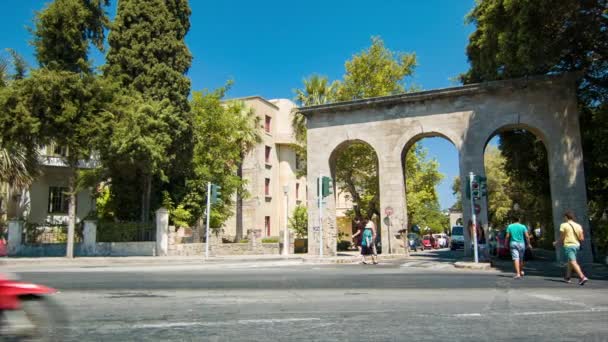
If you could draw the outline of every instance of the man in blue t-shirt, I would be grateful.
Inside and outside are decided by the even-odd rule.
[[[516,274],[514,278],[519,280],[524,275],[523,268],[524,257],[526,246],[531,249],[530,240],[527,227],[519,222],[519,217],[515,217],[514,222],[507,227],[506,234],[506,240],[509,244],[511,254]]]

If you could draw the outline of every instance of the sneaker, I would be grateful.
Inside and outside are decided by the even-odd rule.
[[[512,278],[517,279],[522,279],[522,277],[518,275],[516,275]]]
[[[571,284],[572,282],[570,278],[564,278],[564,282],[568,284]]]
[[[524,272],[523,269],[520,273],[521,276],[524,276]]]
[[[579,281],[579,285],[581,286],[585,285],[585,283],[589,280],[587,279],[589,278],[585,277]]]

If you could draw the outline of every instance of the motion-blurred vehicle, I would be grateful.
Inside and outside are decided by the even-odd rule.
[[[409,233],[408,236],[409,246],[410,250],[415,251],[419,250],[418,249],[422,250],[424,249],[422,243],[422,242],[418,234],[414,233]]]
[[[7,275],[0,274],[0,340],[21,341],[61,341],[65,338],[60,332],[60,328],[64,327],[65,316],[60,307],[50,299],[49,295],[57,292],[56,290],[45,286],[13,280]]]
[[[451,231],[450,248],[452,250],[460,249],[464,249],[464,231],[463,226],[453,226]]]

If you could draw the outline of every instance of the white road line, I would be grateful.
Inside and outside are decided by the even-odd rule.
[[[455,317],[480,317],[483,315],[480,313],[465,313],[461,314],[456,314]]]
[[[595,308],[572,310],[563,310],[541,311],[518,312],[506,313],[500,312],[484,313],[486,314],[478,313],[464,313],[452,315],[455,317],[463,318],[472,317],[495,316],[523,316],[546,315],[559,315],[563,314],[584,313],[595,313],[608,312],[608,307],[604,307],[600,308]]]
[[[556,302],[561,303],[566,305],[582,307],[589,309],[592,308],[592,307],[584,303],[570,299],[552,295],[537,293],[528,293],[530,294],[525,294],[528,296],[553,302]]]
[[[239,320],[231,322],[230,321],[222,322],[178,322],[164,323],[146,324],[134,325],[133,328],[136,329],[161,328],[178,328],[182,327],[203,326],[212,326],[231,325],[240,324],[244,325],[251,324],[263,324],[286,323],[300,322],[321,321],[321,318],[286,318],[282,319],[279,318],[275,319],[261,319]]]

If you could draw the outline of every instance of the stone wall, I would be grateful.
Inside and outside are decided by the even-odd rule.
[[[96,243],[94,249],[86,249],[84,243],[78,243],[74,245],[74,255],[79,257],[88,256],[155,256],[155,242],[116,242],[104,243]],[[10,256],[23,257],[64,257],[66,254],[66,243],[52,243],[50,244],[44,244],[34,245],[24,244],[16,251],[10,254]]]

